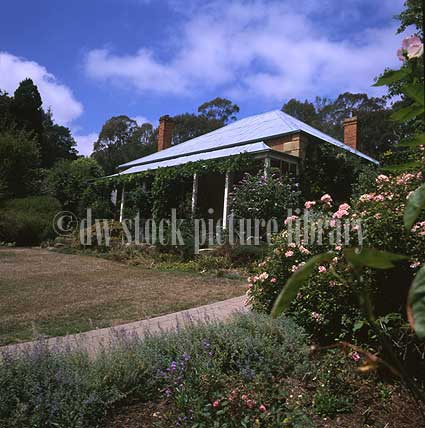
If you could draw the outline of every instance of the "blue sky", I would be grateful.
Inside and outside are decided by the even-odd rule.
[[[386,67],[399,66],[395,53],[402,36],[396,36],[397,21],[391,18],[402,9],[403,0],[213,0],[77,0],[69,1],[47,0],[40,1],[14,0],[2,4],[3,17],[0,29],[0,88],[12,94],[21,79],[31,76],[39,88],[46,108],[50,106],[57,122],[71,128],[81,153],[88,154],[103,123],[113,115],[125,114],[142,122],[146,120],[156,124],[161,115],[196,111],[198,105],[216,96],[228,97],[241,107],[240,117],[280,108],[283,102],[291,97],[313,99],[316,95],[332,97],[346,91],[379,94],[378,89],[372,88],[373,78]]]

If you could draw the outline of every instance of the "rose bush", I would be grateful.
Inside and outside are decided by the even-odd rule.
[[[407,292],[414,274],[425,259],[425,217],[419,219],[410,232],[403,230],[403,214],[407,197],[423,180],[423,171],[390,177],[382,174],[376,178],[373,192],[360,195],[349,204],[335,206],[330,195],[323,195],[319,201],[309,201],[305,203],[306,212],[300,217],[294,215],[285,219],[286,229],[275,237],[272,254],[258,266],[258,274],[249,277],[248,302],[256,311],[269,312],[276,298],[290,276],[295,271],[314,255],[331,250],[335,255],[331,262],[320,266],[304,285],[294,301],[290,311],[295,319],[321,342],[328,342],[340,339],[352,340],[361,333],[369,334],[362,329],[364,317],[359,308],[357,294],[350,278],[349,267],[342,255],[344,237],[349,241],[344,243],[351,247],[359,245],[406,255],[409,260],[388,271],[366,270],[365,276],[372,295],[376,313],[383,317],[392,312],[398,312],[404,316]],[[323,237],[321,243],[317,236],[318,226],[322,226]],[[309,236],[304,235],[304,225],[308,225]],[[338,240],[338,229],[342,234]],[[314,239],[312,231],[317,231]]]

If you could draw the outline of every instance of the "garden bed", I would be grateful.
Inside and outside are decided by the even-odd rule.
[[[231,323],[215,323],[199,326],[191,326],[178,332],[141,340],[117,336],[115,346],[109,353],[101,353],[93,361],[83,352],[57,354],[47,351],[42,343],[27,354],[16,357],[6,354],[0,364],[0,425],[10,428],[26,426],[60,427],[157,428],[174,426],[184,428],[234,428],[245,427],[272,428],[276,427],[299,428],[373,427],[378,428],[418,428],[422,426],[414,403],[399,384],[386,382],[375,372],[360,374],[357,370],[363,363],[338,350],[311,354],[307,337],[303,330],[289,319],[282,317],[276,320],[264,315],[238,315]]]

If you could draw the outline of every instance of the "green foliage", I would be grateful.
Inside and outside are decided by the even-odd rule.
[[[33,132],[37,142],[41,145],[41,140],[43,129],[43,119],[42,100],[37,87],[31,79],[27,78],[20,83],[14,94],[11,107],[15,120],[16,125],[21,129],[23,129],[29,132]]]
[[[390,148],[397,142],[398,126],[389,120],[392,111],[384,97],[370,97],[366,94],[353,94],[347,92],[339,95],[335,100],[317,97],[314,102],[302,102],[292,99],[282,106],[283,111],[328,134],[339,140],[343,141],[343,121],[352,115],[358,118],[360,141],[359,149],[380,160],[382,153]]]
[[[189,113],[180,114],[173,117],[174,124],[173,137],[173,144],[175,145],[207,133],[219,128],[236,119],[236,115],[239,111],[239,107],[227,99],[217,97],[200,105],[198,108],[198,115]]]
[[[215,120],[222,123],[224,125],[231,121],[236,121],[236,115],[240,110],[238,106],[227,99],[217,97],[210,101],[206,102],[202,104],[198,107],[198,113],[204,116],[210,120]]]
[[[404,214],[404,224],[406,229],[410,230],[420,214],[420,213],[425,207],[425,184],[415,190],[408,198]]]
[[[410,26],[415,26],[422,39],[423,37],[424,8],[422,0],[406,0],[404,4],[405,9],[396,17],[400,21],[400,25],[396,33],[401,33],[406,30]]]
[[[413,326],[416,333],[420,339],[425,339],[425,266],[423,266],[416,275],[409,293],[409,298],[408,303],[411,308],[413,320]]]
[[[94,150],[92,156],[102,167],[107,175],[114,174],[117,166],[149,154],[155,151],[156,145],[156,133],[151,124],[146,123],[139,126],[135,120],[124,115],[112,117],[106,121],[102,128],[97,141],[94,144]]]
[[[362,169],[357,176],[357,177],[353,183],[352,188],[351,197],[355,199],[359,198],[363,194],[372,193],[375,187],[376,179],[379,174],[379,169],[374,165],[369,165]]]
[[[116,189],[116,184],[113,180],[105,179],[101,179],[97,180],[86,182],[85,188],[82,192],[81,197],[79,202],[78,215],[85,218],[86,213],[86,209],[91,208],[93,218],[104,219],[108,219],[113,218],[116,210],[113,205],[111,199],[111,194],[114,189]]]
[[[305,162],[299,178],[301,191],[304,198],[309,199],[315,199],[326,193],[331,194],[336,201],[342,202],[347,200],[353,195],[353,183],[357,182],[365,173],[369,176],[374,174],[376,167],[369,164],[357,156],[330,145],[319,144],[312,144],[307,149]]]
[[[392,268],[396,266],[395,262],[408,259],[408,257],[384,251],[377,250],[373,248],[369,248],[348,248],[344,249],[343,254],[347,261],[355,268],[360,268],[369,267],[375,269],[388,269]]]
[[[230,209],[233,213],[236,219],[263,219],[268,220],[273,218],[277,220],[280,226],[283,222],[282,213],[286,213],[288,209],[298,209],[300,193],[293,179],[287,176],[283,177],[271,170],[269,170],[266,176],[263,171],[253,175],[246,173],[242,180],[235,186],[230,197]]]
[[[317,368],[316,376],[319,386],[316,391],[314,399],[314,405],[315,413],[323,417],[333,417],[343,413],[349,413],[352,409],[354,403],[353,396],[353,379],[352,368],[346,359],[341,358],[337,351],[332,351],[324,356]]]
[[[274,302],[292,274],[313,256],[330,250],[335,252],[335,260],[329,264],[323,263],[322,273],[317,270],[304,282],[291,305],[290,310],[296,320],[318,339],[326,342],[341,338],[349,340],[357,336],[358,331],[353,331],[354,325],[365,317],[359,309],[357,291],[350,279],[351,268],[342,253],[343,249],[335,244],[331,245],[328,239],[329,234],[333,229],[330,225],[324,227],[323,245],[312,244],[308,242],[297,244],[289,242],[286,230],[276,237],[271,254],[257,270],[257,275],[251,277],[250,300],[255,310],[270,312]],[[404,303],[407,299],[408,288],[419,263],[424,262],[423,257],[425,253],[425,223],[422,216],[408,234],[402,226],[403,210],[407,196],[422,180],[422,174],[405,174],[397,177],[377,176],[374,191],[360,196],[354,200],[343,218],[352,221],[362,220],[363,252],[359,254],[352,254],[351,261],[363,255],[371,255],[374,248],[381,251],[406,255],[410,258],[408,263],[402,261],[390,272],[367,269],[363,275],[371,293],[377,316],[382,316],[390,312],[404,311]],[[311,223],[322,220],[327,224],[338,210],[316,201],[315,209],[310,214]],[[395,263],[391,260],[381,258],[385,253],[373,251],[373,259],[368,258],[366,263],[373,267],[389,267]],[[358,234],[356,230],[350,230],[350,246],[355,247]]]
[[[15,130],[8,130],[0,133],[0,182],[3,186],[3,189],[0,188],[0,197],[15,197],[25,195],[30,189],[35,176],[35,169],[39,163],[39,149],[36,142],[27,132]]]
[[[291,303],[296,297],[301,287],[311,275],[319,263],[328,262],[332,259],[333,253],[324,253],[312,257],[293,274],[289,278],[275,302],[272,311],[272,316],[277,317],[289,307]]]
[[[47,182],[48,192],[60,201],[64,210],[70,211],[79,214],[84,207],[80,207],[80,202],[83,194],[90,184],[90,181],[94,180],[103,176],[104,172],[98,163],[94,159],[88,158],[81,158],[72,161],[68,160],[63,160],[56,163],[53,168],[48,171],[47,176]]]
[[[47,196],[34,196],[25,198],[13,199],[3,203],[0,210],[0,241],[7,242],[13,242],[19,245],[35,245],[39,244],[44,240],[54,237],[53,224],[54,215],[62,210],[60,204],[55,198]]]
[[[179,417],[190,416],[193,425],[209,427],[213,425],[233,427],[244,426],[242,421],[246,420],[246,426],[252,426],[256,419],[260,418],[266,426],[275,426],[286,418],[300,418],[286,405],[282,404],[282,398],[288,395],[275,380],[292,377],[301,380],[311,370],[305,336],[302,330],[289,320],[283,317],[276,320],[257,315],[246,315],[237,317],[229,323],[193,326],[175,333],[156,337],[149,337],[142,341],[118,336],[114,349],[100,355],[92,362],[83,352],[63,355],[50,353],[41,344],[32,351],[19,356],[6,355],[0,362],[0,425],[12,428],[25,426],[68,427],[94,426],[102,422],[102,417],[113,405],[123,399],[139,398],[142,402],[167,400],[167,412],[163,415],[169,423],[174,423]],[[263,413],[258,409],[261,404],[267,405],[267,413]],[[214,401],[220,402],[218,409],[211,406]],[[233,404],[228,398],[233,393]],[[305,424],[298,427],[310,426]]]
[[[42,108],[42,100],[37,87],[31,79],[25,79],[20,84],[12,97],[0,91],[0,197],[20,197],[32,194],[41,194],[43,189],[41,182],[44,174],[42,168],[50,168],[57,159],[76,159],[75,141],[72,137],[69,129],[54,123],[50,111],[44,112]]]
[[[173,116],[174,125],[173,132],[173,137],[172,142],[174,146],[188,140],[210,132],[223,126],[224,124],[221,120],[201,114],[199,115],[189,113],[186,113]]]
[[[76,142],[72,136],[70,129],[54,123],[52,116],[52,112],[50,110],[45,113],[43,111],[43,130],[41,150],[42,167],[49,168],[53,166],[55,162],[62,159],[75,160],[77,157]]]

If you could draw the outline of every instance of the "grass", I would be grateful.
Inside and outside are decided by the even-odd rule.
[[[0,345],[32,340],[39,337],[51,337],[81,332],[104,327],[113,326],[174,312],[242,295],[244,291],[243,281],[174,271],[169,272],[130,266],[104,259],[86,256],[64,254],[38,249],[8,249],[0,249],[1,274],[0,281]]]

